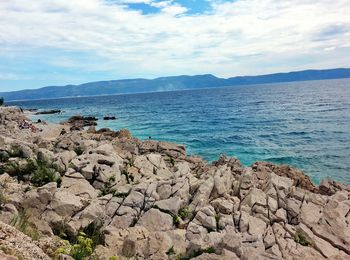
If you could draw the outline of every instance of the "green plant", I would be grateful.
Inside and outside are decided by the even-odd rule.
[[[89,238],[93,241],[93,247],[95,247],[100,244],[104,244],[104,238],[101,229],[103,225],[102,221],[97,220],[93,222],[91,222],[88,226],[78,231],[82,233],[83,233]],[[77,239],[77,237],[67,232],[67,220],[65,220],[54,226],[53,231],[54,234],[59,237],[65,240],[67,240],[72,244],[76,243]]]
[[[57,255],[61,254],[65,254],[69,255],[78,260],[87,258],[91,260],[95,259],[99,259],[97,255],[93,253],[96,246],[100,244],[104,244],[104,238],[101,230],[103,222],[93,222],[79,232],[77,236],[73,236],[67,232],[66,228],[66,222],[64,221],[53,230],[55,235],[57,235],[62,238],[66,239],[64,245],[56,250],[55,254]]]
[[[168,255],[175,255],[176,253],[174,249],[174,246],[171,246],[166,253]]]
[[[179,227],[180,223],[180,219],[177,215],[173,215],[173,223],[175,227]]]
[[[204,248],[203,253],[213,254],[217,252],[216,251],[215,248],[211,247],[209,247],[205,249]]]
[[[134,176],[133,176],[130,174],[129,173],[127,170],[122,170],[121,174],[125,176],[128,184],[132,184],[130,183],[134,182]]]
[[[107,181],[114,183],[116,180],[116,176],[114,175],[108,178],[110,179]]]
[[[184,219],[188,218],[189,215],[191,211],[189,207],[187,206],[180,208],[178,212],[178,215],[181,219],[186,220]]]
[[[35,161],[28,159],[25,164],[21,165],[17,162],[7,162],[5,166],[3,166],[1,170],[0,168],[0,172],[7,172],[9,175],[16,176],[18,181],[26,181],[30,180],[30,182],[36,186],[42,186],[50,182],[57,182],[59,187],[61,183],[61,178],[56,176],[56,171],[55,167],[44,162],[39,161]],[[29,175],[31,177],[28,179]]]
[[[38,161],[36,166],[32,177],[30,181],[36,186],[39,187],[44,185],[50,182],[57,182],[58,186],[60,186],[61,182],[61,178],[56,176],[56,170],[51,166],[43,162],[39,161]]]
[[[2,97],[0,97],[0,106],[3,106],[4,104],[4,98]]]
[[[77,243],[72,246],[70,254],[75,260],[81,260],[89,256],[93,253],[93,241],[91,238],[87,237],[85,233],[81,232],[77,237]]]
[[[100,194],[98,195],[103,196],[104,196],[108,194],[112,194],[114,196],[116,192],[116,191],[113,187],[116,179],[115,176],[111,176],[108,180],[104,185],[104,187],[100,190]]]
[[[83,229],[83,233],[86,234],[87,237],[91,238],[91,239],[93,243],[93,247],[94,249],[97,245],[104,244],[104,237],[101,231],[103,224],[102,222],[97,221],[91,223],[85,228]]]
[[[58,256],[60,254],[64,254],[69,255],[71,250],[71,246],[68,240],[63,240],[64,245],[60,247],[58,247],[55,251],[55,255]]]
[[[190,258],[185,256],[181,254],[178,254],[175,259],[176,260],[189,260]]]
[[[87,257],[91,255],[93,252],[93,243],[92,239],[88,237],[85,233],[81,232],[78,235],[74,244],[70,244],[68,240],[64,241],[65,244],[57,249],[55,253],[56,255],[63,254],[69,255],[73,257],[76,260],[82,260]]]
[[[220,218],[221,218],[219,214],[215,214],[216,228],[217,230],[221,229],[219,228],[219,224]]]
[[[8,153],[5,151],[0,151],[0,162],[4,163],[8,161],[10,157]]]
[[[109,260],[118,260],[118,257],[116,256],[113,256],[109,257]]]
[[[9,151],[7,151],[7,152],[9,156],[9,157],[14,158],[25,158],[25,156],[24,151],[18,146],[14,146],[16,147],[11,147],[13,148]]]
[[[313,241],[310,239],[305,235],[302,232],[298,231],[294,234],[294,236],[293,237],[295,242],[301,244],[303,246],[311,246],[313,245]]]
[[[12,219],[10,223],[11,225],[16,227],[18,230],[30,237],[34,240],[39,240],[40,236],[40,235],[37,230],[33,229],[29,224],[29,216],[26,209],[22,209],[24,210],[19,211],[19,213]]]
[[[14,175],[18,172],[20,171],[19,166],[20,165],[16,162],[9,161],[9,162],[5,163],[7,164],[2,165],[0,170],[2,175],[4,172],[5,174],[5,172],[9,174],[10,175]]]
[[[16,176],[18,181],[26,181],[26,176],[30,175],[36,168],[35,162],[31,160],[27,160],[25,164],[21,165],[17,162],[8,161],[1,169],[0,172],[3,173],[5,172],[12,176]]]
[[[133,167],[134,165],[134,161],[136,160],[132,157],[133,158],[127,158],[127,160],[126,165],[130,167]]]
[[[52,230],[53,230],[53,233],[57,236],[63,239],[64,240],[70,239],[69,238],[66,231],[67,227],[67,221],[65,218],[64,220],[55,225]]]
[[[75,150],[75,153],[79,156],[83,154],[84,152],[84,148],[80,146],[76,146],[78,147],[75,147],[74,152]]]

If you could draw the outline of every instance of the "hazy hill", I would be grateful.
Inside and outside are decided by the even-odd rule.
[[[350,69],[331,69],[327,70],[309,70],[294,72],[282,73],[254,76],[241,76],[224,79],[216,77],[210,74],[193,76],[181,75],[183,76],[162,77],[154,79],[131,79],[104,81],[85,83],[80,85],[50,86],[38,89],[16,91],[10,92],[0,92],[0,96],[3,96],[7,101],[16,100],[24,100],[39,99],[56,98],[78,96],[90,96],[129,93],[150,92],[187,89],[210,88],[229,86],[245,85],[271,83],[297,81],[317,80],[328,79],[350,78]]]

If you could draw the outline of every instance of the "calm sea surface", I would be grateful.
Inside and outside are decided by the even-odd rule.
[[[249,165],[258,160],[263,160],[278,163],[286,163],[302,169],[318,184],[322,178],[329,177],[350,184],[350,79],[345,80],[334,80],[233,87],[211,89],[96,97],[17,102],[15,104],[28,108],[51,109],[62,109],[63,114],[42,116],[39,118],[54,122],[60,122],[75,114],[95,116],[99,118],[99,127],[109,127],[113,129],[126,128],[130,129],[133,135],[146,140],[150,136],[154,139],[171,141],[186,144],[189,154],[197,154],[209,161],[217,159],[220,154],[224,153],[230,156],[236,156],[244,165]],[[115,121],[102,121],[104,115],[114,115],[119,118]]]

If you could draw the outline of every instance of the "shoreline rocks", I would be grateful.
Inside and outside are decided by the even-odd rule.
[[[73,116],[69,118],[65,124],[71,125],[70,130],[76,130],[78,131],[83,130],[84,127],[91,126],[96,126],[97,124],[97,122],[96,122],[98,119],[94,117],[88,116],[82,116],[76,115],[78,116]]]
[[[104,115],[103,120],[115,120],[118,119],[114,116],[105,116]]]
[[[61,113],[61,110],[58,110],[54,109],[52,110],[40,111],[35,113],[35,115],[42,115],[53,114],[57,114]],[[32,112],[34,110],[28,110]]]
[[[0,127],[0,244],[9,247],[5,251],[0,246],[0,256],[12,257],[8,253],[30,259],[36,258],[25,254],[26,248],[9,243],[10,237],[3,235],[2,226],[13,225],[19,230],[11,229],[26,237],[23,241],[42,255],[41,259],[54,258],[69,259],[76,256],[74,248],[84,253],[84,257],[93,256],[108,260],[112,257],[138,259],[350,259],[350,186],[330,180],[323,181],[320,186],[314,185],[304,173],[290,166],[261,162],[254,163],[251,167],[244,167],[237,159],[224,156],[210,164],[197,157],[187,155],[184,145],[152,140],[143,141],[133,137],[126,129],[115,131],[108,129],[95,130],[93,126],[85,130],[84,125],[96,123],[96,118],[77,117],[59,126],[43,126],[43,132],[33,133],[18,128],[18,123],[24,117],[20,110],[13,108],[0,108],[0,112],[5,121]],[[59,129],[63,127],[67,130],[48,133],[49,129]]]

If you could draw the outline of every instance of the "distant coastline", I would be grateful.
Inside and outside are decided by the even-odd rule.
[[[298,83],[302,84],[303,82],[322,81],[324,81],[322,79],[318,79],[316,80],[294,81],[281,82],[269,83],[253,84],[245,85],[225,86],[211,87],[207,87],[196,89],[190,89],[192,88],[184,89],[177,89],[171,90],[155,91],[137,92],[127,93],[105,94],[98,95],[82,96],[75,96],[55,97],[49,98],[33,99],[11,100],[7,100],[8,105],[16,104],[19,102],[43,101],[48,100],[58,100],[77,99],[90,98],[105,97],[118,96],[129,95],[150,94],[165,93],[178,92],[187,91],[202,90],[221,89],[232,88],[255,87],[269,85],[276,85],[285,84]],[[345,78],[327,79],[325,80],[335,80],[350,79],[350,76],[349,78]],[[2,94],[0,91],[0,95]],[[13,92],[9,92],[7,93],[11,93]]]
[[[51,99],[68,98],[87,97],[132,94],[160,92],[185,90],[217,88],[267,84],[297,82],[319,80],[339,79],[350,78],[350,69],[344,68],[339,69],[319,70],[308,70],[284,73],[279,73],[255,76],[240,76],[228,78],[219,78],[210,74],[191,76],[186,75],[169,77],[162,77],[154,79],[130,79],[103,81],[86,83],[79,85],[55,86],[50,86],[37,89],[32,89],[8,92],[0,92],[0,96],[4,97],[6,101],[15,101],[38,100]]]

